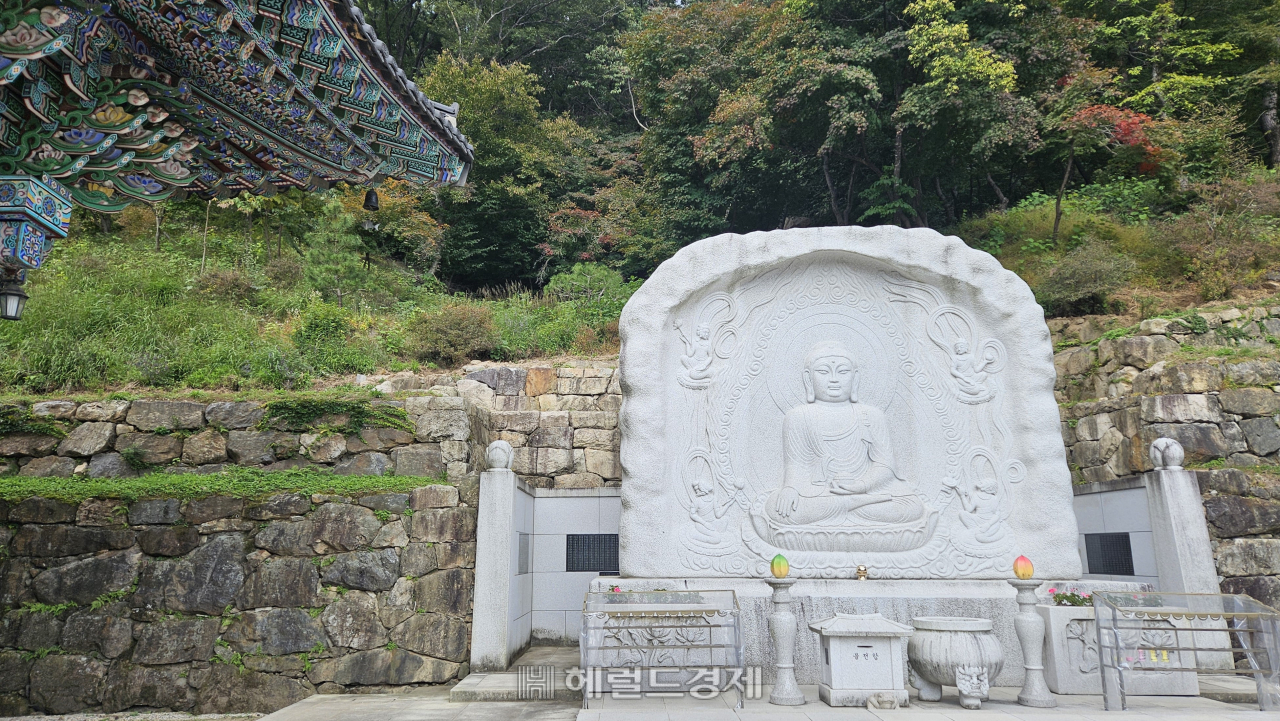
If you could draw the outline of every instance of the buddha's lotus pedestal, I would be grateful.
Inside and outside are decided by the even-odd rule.
[[[763,541],[778,548],[799,551],[856,553],[909,551],[924,546],[933,534],[938,520],[938,513],[931,512],[917,521],[901,524],[877,524],[867,521],[863,527],[818,525],[788,525],[780,524],[763,511],[763,499],[752,511],[751,520],[753,528]]]

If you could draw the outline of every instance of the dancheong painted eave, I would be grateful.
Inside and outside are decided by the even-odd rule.
[[[437,185],[465,183],[474,150],[456,127],[457,105],[446,106],[428,99],[397,65],[352,0],[19,0],[0,9],[0,263],[11,268],[39,268],[54,238],[64,236],[71,202],[104,212],[117,212],[133,202],[155,202],[190,192],[204,198],[326,188],[333,183],[375,184],[387,176]]]

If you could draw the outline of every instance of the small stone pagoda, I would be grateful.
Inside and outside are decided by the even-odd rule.
[[[21,269],[40,267],[54,240],[67,234],[72,202],[103,212],[117,212],[134,202],[156,202],[190,192],[204,198],[326,188],[336,181],[373,185],[388,176],[432,184],[464,184],[474,149],[456,128],[457,108],[430,101],[399,68],[352,0],[18,0],[0,9],[0,262],[11,276]]]

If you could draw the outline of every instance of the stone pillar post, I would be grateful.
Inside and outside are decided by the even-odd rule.
[[[477,523],[475,577],[470,667],[472,671],[505,671],[512,661],[509,616],[511,578],[513,574],[513,546],[516,476],[510,469],[511,447],[506,441],[496,441],[490,445],[487,453],[490,469],[481,473]]]
[[[1215,594],[1221,593],[1202,500],[1195,472],[1181,468],[1184,452],[1178,441],[1168,438],[1159,438],[1150,445],[1149,454],[1155,470],[1143,474],[1143,481],[1147,491],[1148,507],[1160,591],[1174,593],[1192,593]],[[1203,667],[1228,669],[1234,666],[1231,653],[1196,653],[1197,663]],[[1193,634],[1197,647],[1230,647],[1226,633],[1197,632]]]
[[[1019,705],[1042,708],[1056,707],[1057,703],[1053,694],[1049,692],[1044,675],[1043,654],[1045,623],[1035,609],[1038,600],[1034,591],[1043,583],[1038,580],[1010,579],[1009,583],[1017,589],[1016,601],[1020,610],[1013,621],[1023,655],[1025,674],[1023,687],[1017,698]]]
[[[773,588],[773,612],[769,618],[769,626],[775,653],[775,681],[769,700],[771,704],[792,706],[803,705],[806,701],[797,683],[794,671],[794,651],[797,629],[797,620],[790,607],[793,602],[789,589],[797,580],[788,578],[766,579],[766,583]]]

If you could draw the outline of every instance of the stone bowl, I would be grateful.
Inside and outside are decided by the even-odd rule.
[[[1002,670],[1004,660],[1002,647],[992,631],[992,620],[960,617],[919,617],[912,620],[915,631],[907,643],[912,685],[919,689],[921,701],[940,701],[942,686],[957,686],[961,705],[966,708],[980,708],[980,701],[987,698],[990,684]]]

